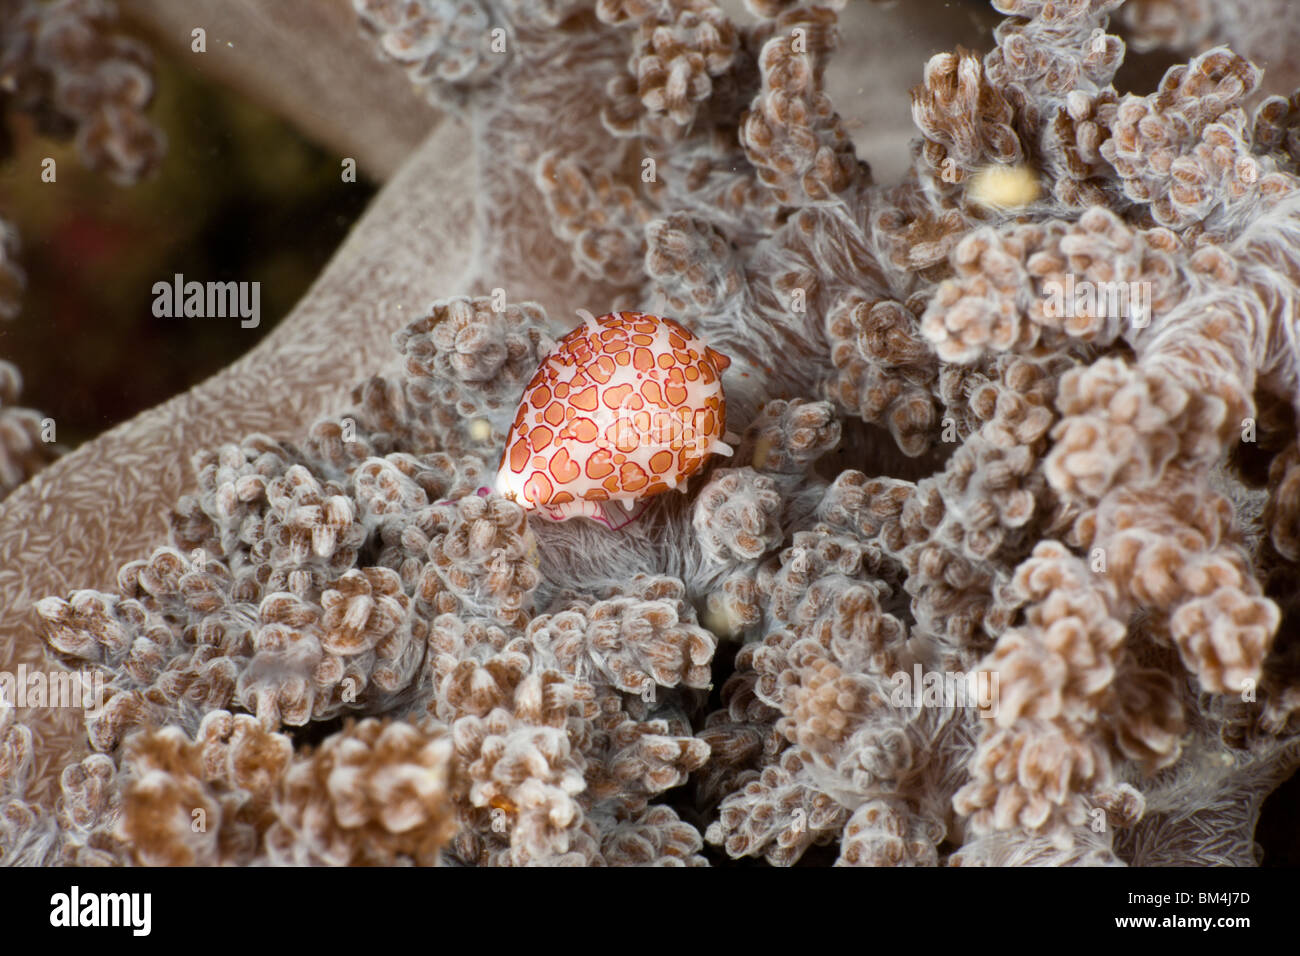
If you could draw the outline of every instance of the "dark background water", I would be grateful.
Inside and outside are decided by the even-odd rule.
[[[306,141],[287,123],[201,77],[197,72],[159,54],[156,65],[156,99],[148,115],[168,136],[168,150],[158,175],[135,186],[121,188],[83,167],[73,146],[38,136],[24,114],[14,115],[17,153],[0,168],[0,214],[19,230],[27,285],[19,317],[0,324],[0,356],[18,366],[25,381],[20,403],[56,419],[59,443],[67,449],[197,384],[254,347],[297,302],[364,209],[376,188],[371,182],[342,183],[339,158]],[[260,282],[261,320],[257,328],[242,329],[238,318],[156,318],[153,314],[153,283],[171,280],[176,272],[188,280]],[[41,160],[48,155],[57,161],[57,183],[40,182]]]

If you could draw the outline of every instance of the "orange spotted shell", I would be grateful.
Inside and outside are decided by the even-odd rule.
[[[562,338],[527,385],[508,436],[497,479],[497,490],[529,509],[540,508],[558,520],[579,515],[601,517],[606,502],[631,503],[682,485],[712,453],[731,455],[732,450],[723,440],[726,411],[721,375],[731,362],[673,319],[639,312],[618,312],[595,318],[585,314],[584,323]]]

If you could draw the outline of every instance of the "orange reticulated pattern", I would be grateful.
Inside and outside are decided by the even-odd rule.
[[[673,319],[637,312],[618,312],[590,319],[562,338],[527,385],[511,427],[498,474],[498,489],[528,508],[545,507],[557,518],[589,513],[580,503],[612,501],[631,502],[676,487],[699,468],[710,453],[731,451],[722,441],[727,409],[720,374],[731,362]]]

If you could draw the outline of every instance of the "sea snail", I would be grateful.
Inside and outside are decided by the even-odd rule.
[[[629,511],[646,498],[683,485],[711,454],[731,455],[734,451],[724,440],[726,407],[721,375],[731,361],[673,319],[640,312],[618,312],[596,317],[580,311],[584,323],[563,337],[541,363],[525,390],[509,433],[497,477],[497,491],[528,509],[538,509],[556,521],[582,515],[615,527],[616,513],[606,510],[614,502]]]

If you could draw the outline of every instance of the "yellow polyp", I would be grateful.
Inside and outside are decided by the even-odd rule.
[[[1006,165],[1000,164],[989,164],[974,172],[966,193],[973,201],[989,208],[1005,210],[1026,206],[1037,200],[1043,191],[1037,173],[1027,164]]]
[[[495,795],[489,801],[489,806],[493,809],[497,809],[513,815],[517,813],[517,808],[515,804],[503,796],[499,795]]]
[[[706,629],[721,637],[728,638],[733,638],[742,631],[740,624],[729,611],[724,603],[720,603],[716,605],[710,602],[701,615],[700,621]]]

